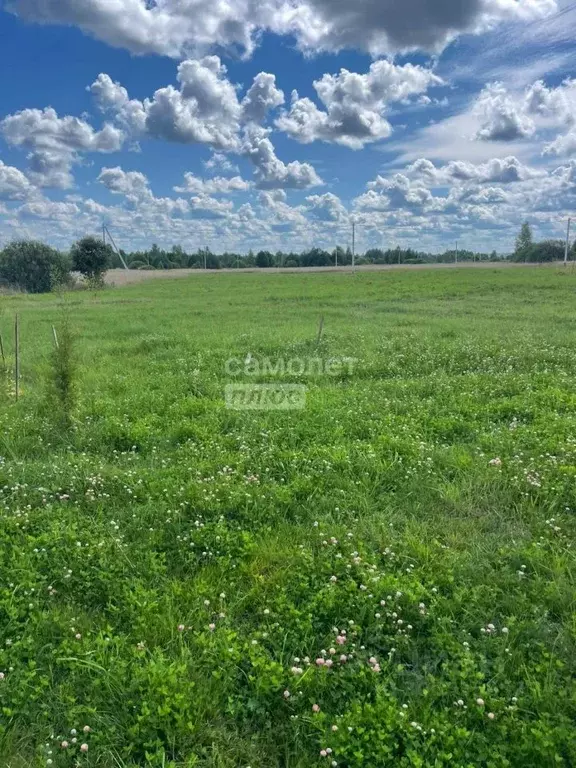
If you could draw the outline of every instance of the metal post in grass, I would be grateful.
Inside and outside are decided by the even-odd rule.
[[[19,398],[19,389],[20,367],[20,355],[19,332],[19,317],[16,313],[15,320],[15,324],[14,328],[15,332],[15,398],[17,402]]]
[[[324,324],[324,317],[323,314],[320,318],[319,327],[317,337],[316,347],[318,347],[319,346],[322,339],[323,330]]]

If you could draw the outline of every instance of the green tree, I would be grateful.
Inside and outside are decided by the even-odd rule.
[[[72,246],[70,254],[72,259],[73,269],[81,273],[90,281],[96,284],[101,284],[105,273],[113,262],[114,253],[111,246],[92,236],[88,236],[78,241]]]
[[[52,248],[42,243],[34,241],[18,241],[8,244],[0,253],[0,281],[14,288],[32,293],[40,293],[49,292],[70,282],[70,262],[67,256]]]
[[[529,262],[545,262],[560,261],[564,260],[565,244],[562,240],[546,240],[533,244],[525,253],[524,259]]]
[[[256,266],[260,268],[269,268],[273,266],[273,257],[271,253],[267,251],[259,251],[256,257]]]
[[[515,250],[514,254],[517,261],[519,261],[527,259],[528,254],[533,244],[533,238],[530,225],[527,221],[522,224],[520,232],[516,239],[515,246]]]

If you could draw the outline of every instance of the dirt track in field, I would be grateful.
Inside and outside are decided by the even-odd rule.
[[[152,279],[166,279],[183,278],[207,274],[230,274],[260,273],[270,275],[279,274],[302,273],[352,273],[352,266],[344,267],[319,267],[265,268],[224,269],[214,270],[192,269],[150,270],[130,270],[118,269],[110,270],[106,276],[106,282],[111,285],[119,286],[141,282]],[[407,265],[364,265],[356,267],[356,272],[369,272],[399,270],[451,269],[456,268],[472,269],[513,268],[521,268],[527,266],[536,266],[531,264],[508,262],[463,262],[458,264],[450,263]],[[559,266],[562,262],[556,262],[552,265]]]

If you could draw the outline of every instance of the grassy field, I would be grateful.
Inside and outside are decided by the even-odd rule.
[[[0,765],[4,768],[135,768],[268,768],[428,766],[522,768],[576,765],[574,482],[576,471],[576,275],[555,268],[448,270],[359,274],[212,275],[55,297],[0,297],[0,327],[10,366],[14,312],[21,318],[22,394],[17,404],[9,382],[0,393]],[[224,388],[228,383],[303,382],[308,388],[304,411],[238,411],[224,408]],[[77,340],[77,400],[71,426],[47,390],[54,324],[60,336],[67,321]],[[247,375],[231,376],[228,360],[353,358],[338,375]],[[319,316],[324,315],[324,335],[317,347]]]

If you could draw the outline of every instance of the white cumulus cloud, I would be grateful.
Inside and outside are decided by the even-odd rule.
[[[66,188],[73,185],[71,166],[78,161],[81,153],[86,152],[112,153],[118,151],[122,146],[125,137],[121,130],[108,123],[99,131],[95,130],[85,121],[73,116],[59,117],[55,109],[26,109],[6,117],[0,123],[0,130],[8,144],[29,150],[30,178],[39,186]]]
[[[184,185],[174,187],[175,192],[184,193],[216,195],[230,194],[248,191],[252,186],[250,182],[245,180],[239,176],[231,177],[215,177],[208,179],[202,179],[187,171],[184,175]]]
[[[111,168],[102,168],[97,180],[101,183],[114,194],[119,194],[137,200],[145,198],[149,198],[151,194],[147,177],[142,172],[130,171],[126,172],[119,166]]]
[[[5,164],[0,159],[0,200],[23,200],[29,197],[34,190],[34,186],[30,182],[26,176],[17,168]]]
[[[494,83],[487,86],[481,93],[476,102],[476,111],[481,121],[481,125],[476,134],[475,138],[488,141],[512,141],[532,136],[535,131],[535,123],[527,113],[523,103],[518,103],[501,83]]]
[[[544,172],[528,167],[513,156],[502,158],[494,158],[484,163],[476,164],[466,161],[452,161],[442,166],[437,166],[429,160],[423,158],[419,159],[407,167],[407,173],[417,176],[429,186],[440,186],[473,182],[481,184],[492,183],[508,184],[542,176]],[[377,182],[370,182],[369,187],[377,186]]]
[[[282,189],[306,189],[323,183],[311,164],[294,161],[286,164],[277,157],[272,143],[268,137],[268,131],[260,128],[247,130],[242,150],[243,154],[252,162],[255,168],[256,187],[263,190]]]
[[[215,2],[211,0],[165,0],[154,2],[146,0],[9,0],[6,7],[27,20],[43,23],[74,25],[111,45],[124,48],[138,54],[153,53],[182,58],[191,52],[202,53],[215,46],[241,49],[247,56],[252,52],[261,30],[293,35],[301,49],[308,51],[334,51],[357,48],[376,56],[417,49],[438,52],[459,34],[482,32],[499,23],[542,18],[556,9],[556,0],[445,0],[434,2],[427,0],[356,0],[352,3],[347,0],[235,0],[231,2]]]
[[[243,118],[244,122],[250,122],[261,123],[264,119],[269,111],[283,104],[285,100],[283,91],[277,88],[275,75],[262,72],[255,77],[252,85],[248,91],[242,102]]]
[[[276,126],[293,138],[303,143],[309,143],[318,140],[340,144],[355,149],[361,149],[365,144],[387,138],[393,131],[384,113],[388,104],[405,100],[414,95],[421,94],[433,85],[439,85],[443,82],[430,69],[410,64],[398,67],[385,59],[372,63],[367,74],[354,73],[342,68],[337,75],[326,74],[312,84],[325,109],[320,109],[310,98],[300,98],[295,90],[292,95],[291,108],[277,119]]]

